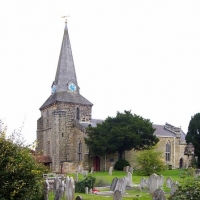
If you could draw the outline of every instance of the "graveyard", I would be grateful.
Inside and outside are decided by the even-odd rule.
[[[159,196],[161,191],[166,198],[167,199],[177,188],[178,184],[182,184],[187,178],[191,178],[191,176],[181,176],[185,170],[179,169],[174,169],[172,170],[167,170],[158,175],[145,176],[139,175],[135,172],[132,173],[124,171],[112,171],[112,173],[108,172],[100,172],[74,173],[66,174],[66,177],[72,177],[74,181],[78,182],[83,181],[86,177],[91,176],[96,178],[93,190],[86,189],[84,193],[75,192],[72,199],[97,200],[111,199],[122,200],[134,200],[138,199],[145,200],[152,200],[155,195],[154,193],[157,188],[159,189]],[[49,193],[49,200],[54,200],[55,193],[50,188]],[[122,183],[125,177],[127,177],[126,184],[119,186],[121,181]],[[155,176],[157,181],[158,185],[154,183]],[[148,187],[144,182],[149,180]],[[160,198],[154,197],[156,199],[164,200],[164,198]],[[66,199],[64,196],[60,199]],[[119,194],[116,193],[119,192]]]

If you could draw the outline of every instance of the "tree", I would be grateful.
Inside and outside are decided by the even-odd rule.
[[[3,200],[37,200],[41,199],[43,191],[43,180],[42,175],[45,170],[44,166],[38,163],[35,158],[30,151],[29,147],[19,142],[19,139],[16,140],[16,137],[6,138],[5,133],[0,131],[0,178],[1,182],[0,193],[0,199]],[[18,143],[14,143],[14,141],[18,141]]]
[[[159,140],[154,134],[155,129],[152,126],[152,124],[149,119],[145,119],[135,114],[134,115],[129,111],[124,111],[124,113],[117,112],[116,117],[109,117],[103,122],[95,127],[88,127],[87,132],[87,137],[85,139],[86,144],[89,146],[90,150],[93,154],[99,155],[103,155],[118,152],[121,160],[124,151],[126,150],[128,151],[133,149],[137,150],[148,149],[156,144]]]
[[[149,150],[145,150],[140,152],[139,153],[136,158],[139,169],[140,172],[144,175],[150,175],[154,173],[158,173],[164,171],[166,169],[166,165],[163,159],[162,158],[162,152],[158,151],[154,148],[153,148]]]
[[[199,146],[200,142],[200,113],[195,114],[192,118],[191,116],[191,119],[189,123],[188,130],[186,137],[186,142],[189,143],[191,142],[193,145],[195,149],[194,154],[199,157],[198,162],[198,166],[200,166],[200,150]]]

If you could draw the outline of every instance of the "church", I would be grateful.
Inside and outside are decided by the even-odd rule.
[[[40,108],[41,116],[37,121],[37,140],[38,142],[36,150],[39,161],[48,166],[51,171],[60,173],[66,173],[70,171],[76,171],[79,169],[89,170],[93,166],[95,171],[104,170],[108,170],[118,159],[118,154],[108,155],[104,157],[96,155],[90,155],[88,147],[84,144],[84,137],[86,137],[86,128],[90,125],[95,127],[97,123],[101,123],[102,120],[98,120],[92,119],[92,103],[80,94],[80,88],[78,84],[71,47],[68,30],[66,21],[65,25],[63,38],[56,72],[55,79],[51,86],[51,93],[50,95]],[[165,125],[153,125],[156,130],[155,133],[159,140],[157,149],[163,152],[163,160],[164,158],[167,164],[172,165],[173,168],[181,168],[185,166],[190,156],[184,155],[184,150],[186,146],[185,137],[185,133],[179,128],[166,123]],[[135,152],[131,150],[132,151],[125,152],[125,159],[129,161],[133,167],[135,164]]]

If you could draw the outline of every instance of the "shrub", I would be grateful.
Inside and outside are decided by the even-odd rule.
[[[200,178],[190,178],[192,179],[187,179],[185,183],[178,187],[178,189],[173,195],[169,197],[169,200],[186,200],[190,199],[195,200],[199,200],[200,198]]]
[[[110,185],[106,180],[101,178],[97,178],[94,185],[96,187],[102,187]]]
[[[123,168],[126,166],[130,166],[130,163],[126,160],[122,159],[120,160],[119,160],[115,163],[114,168],[116,170],[123,171]]]
[[[34,157],[30,152],[29,148],[19,143],[15,143],[16,140],[12,139],[6,139],[5,134],[0,132],[0,176],[1,178],[0,197],[1,200],[38,200],[42,198],[43,192],[43,183],[42,174],[44,171],[44,167],[38,163]]]
[[[85,187],[88,187],[88,191],[89,190],[94,188],[94,185],[96,178],[92,176],[87,176],[85,179],[79,182],[75,183],[75,192],[84,193],[85,193]]]
[[[144,175],[151,175],[153,173],[159,173],[165,170],[166,168],[166,166],[164,162],[161,158],[162,158],[162,152],[157,151],[155,148],[153,148],[149,150],[144,150],[140,152],[139,153],[136,158],[137,160],[139,172]]]

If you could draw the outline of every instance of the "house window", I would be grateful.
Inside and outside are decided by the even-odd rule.
[[[79,141],[78,146],[78,160],[79,162],[82,161],[82,145],[81,141]]]
[[[77,108],[76,111],[76,120],[79,120],[80,118],[79,108]]]
[[[168,141],[166,145],[166,162],[170,162],[171,156],[171,145],[169,141]]]

